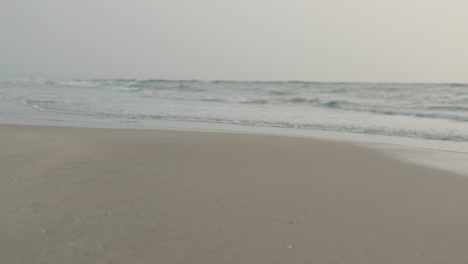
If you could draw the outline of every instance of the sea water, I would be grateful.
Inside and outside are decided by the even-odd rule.
[[[0,79],[0,121],[4,123],[16,123],[135,128],[164,128],[235,131],[320,137],[338,140],[342,139],[399,146],[398,152],[404,153],[403,148],[435,150],[456,156],[449,158],[445,155],[446,163],[455,160],[457,164],[448,165],[444,168],[460,167],[459,172],[468,171],[468,139],[468,84],[445,83],[334,83],[293,81],[289,82],[262,82],[226,81],[114,79],[110,80],[25,78]]]

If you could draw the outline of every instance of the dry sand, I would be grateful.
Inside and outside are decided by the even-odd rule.
[[[210,264],[235,263],[380,263],[468,263],[468,178],[444,172],[402,163],[376,152],[347,144],[285,137],[190,132],[71,128],[0,125],[0,263],[206,263]]]

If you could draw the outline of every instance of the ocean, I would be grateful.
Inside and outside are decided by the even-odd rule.
[[[171,80],[113,79],[109,80],[26,78],[0,79],[0,121],[4,123],[45,123],[55,125],[67,124],[83,126],[138,128],[186,128],[231,131],[258,132],[304,135],[332,135],[336,138],[346,135],[350,138],[369,139],[373,142],[381,142],[460,153],[468,153],[468,84],[448,83],[338,83],[293,81],[285,82]]]

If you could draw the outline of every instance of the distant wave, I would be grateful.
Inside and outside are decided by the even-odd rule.
[[[284,96],[289,95],[293,92],[291,91],[284,91],[275,90],[267,92],[271,95],[278,96]]]
[[[333,86],[340,85],[346,86],[350,85],[371,86],[377,85],[380,86],[418,86],[422,87],[427,86],[441,86],[464,87],[468,87],[468,83],[429,83],[419,82],[409,83],[387,82],[349,82],[315,81],[285,80],[284,81],[252,80],[212,80],[190,79],[135,79],[130,78],[102,79],[67,79],[35,77],[19,77],[17,78],[6,78],[0,79],[0,82],[18,82],[41,83],[49,82],[53,83],[60,82],[82,82],[80,81],[101,83],[109,82],[132,83],[138,83],[142,84],[153,83],[160,83],[164,82],[169,83],[235,83],[270,84],[296,84],[319,85],[329,85]]]
[[[122,83],[118,81],[114,81],[100,82],[80,80],[75,81],[71,80],[73,81],[53,81],[53,85],[66,86],[84,88],[111,89],[109,90],[128,92],[137,92],[141,90],[140,88],[136,87],[131,87],[131,85],[135,83],[130,82],[126,82],[125,85]]]
[[[463,106],[428,106],[427,109],[430,110],[438,110],[455,111],[468,112],[468,105],[467,107]]]
[[[445,85],[447,85],[453,87],[468,87],[468,84],[460,83],[449,83]]]

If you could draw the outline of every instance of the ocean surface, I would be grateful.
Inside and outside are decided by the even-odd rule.
[[[305,130],[333,131],[450,141],[468,141],[468,84],[343,83],[299,82],[249,82],[227,81],[178,81],[156,80],[64,80],[33,78],[0,79],[0,102],[23,105],[42,113],[36,118],[45,118],[44,113],[56,113],[65,118],[76,119],[75,115],[88,121],[103,120],[107,123],[126,124],[164,120],[229,124]],[[17,119],[34,117],[3,111],[2,115]]]
[[[398,158],[468,175],[468,84],[447,83],[443,84],[418,83],[334,83],[293,81],[289,82],[196,81],[119,79],[107,80],[73,80],[38,78],[17,78],[13,79],[0,79],[0,123],[97,127],[179,129],[276,134],[357,142],[384,150]]]

